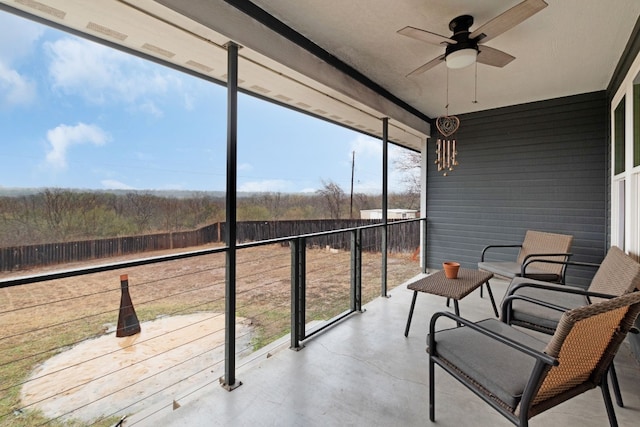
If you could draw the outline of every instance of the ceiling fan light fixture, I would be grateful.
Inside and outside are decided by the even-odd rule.
[[[466,67],[476,62],[478,51],[473,48],[465,48],[449,53],[445,58],[447,67],[451,69],[458,69]]]

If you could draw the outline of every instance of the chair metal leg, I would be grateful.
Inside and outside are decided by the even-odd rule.
[[[435,369],[434,368],[435,365],[430,356],[429,361],[429,418],[431,422],[435,422],[435,382],[434,373]]]
[[[454,299],[454,311],[456,315],[456,316],[460,316],[459,309],[459,305],[458,300]],[[457,321],[457,326],[460,327],[463,325]]]
[[[519,427],[528,427],[528,418],[527,413],[523,411],[520,416],[519,423],[516,425]]]
[[[614,367],[614,363],[612,362],[610,367],[609,369],[609,373],[613,390],[617,405],[620,407],[624,407],[620,389],[618,381],[616,372]]]
[[[499,313],[493,296],[492,291],[490,287],[488,280],[486,283],[488,294],[489,292],[490,299],[496,318],[499,318]]]
[[[607,379],[607,375],[605,374],[602,379],[600,386],[602,393],[609,420],[610,427],[618,427],[617,419],[609,390]]]
[[[417,296],[418,291],[414,291],[409,313],[406,326],[404,335],[407,337],[409,332],[411,322],[415,304]]]

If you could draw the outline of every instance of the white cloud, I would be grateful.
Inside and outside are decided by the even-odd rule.
[[[116,180],[108,179],[106,179],[101,181],[103,188],[108,189],[128,190],[132,190],[136,188],[129,185]]]
[[[36,45],[37,40],[41,37],[45,30],[44,26],[23,18],[7,13],[0,13],[0,26],[5,37],[0,37],[0,61],[10,65],[13,62],[29,55]]]
[[[36,42],[44,32],[43,26],[7,13],[0,13],[0,27],[6,37],[0,37],[0,107],[9,107],[21,105],[27,105],[33,102],[36,96],[36,84],[22,73],[17,64],[21,59],[29,56],[36,46]]]
[[[137,106],[137,110],[144,112],[157,118],[163,117],[164,115],[163,111],[153,102],[151,101],[147,101]]]
[[[184,108],[189,111],[193,111],[195,108],[195,100],[194,96],[187,92],[184,92],[183,97],[184,104]]]
[[[44,44],[50,60],[49,73],[52,80],[52,86],[66,95],[79,95],[92,104],[121,103],[132,105],[134,110],[144,112],[157,117],[163,116],[157,100],[173,91],[181,96],[185,96],[180,91],[182,84],[180,78],[169,70],[163,70],[141,59],[92,42],[73,38],[65,38]]]
[[[18,73],[18,71],[11,69],[0,61],[0,106],[8,107],[20,105],[28,105],[36,98],[36,87],[35,83],[26,77]]]
[[[291,191],[292,186],[293,187],[291,182],[284,180],[265,180],[259,181],[248,182],[238,186],[238,191],[243,192],[286,192]]]
[[[64,169],[67,165],[67,152],[72,145],[91,144],[98,146],[103,145],[108,141],[109,137],[102,129],[97,126],[79,123],[75,126],[61,125],[47,132],[47,139],[50,145],[50,149],[46,155],[46,159],[47,163],[58,169]]]
[[[351,160],[352,152],[355,151],[356,153],[356,160],[359,156],[374,157],[372,156],[380,157],[382,153],[382,144],[380,140],[364,135],[360,134],[350,143],[351,149],[349,153],[349,160]]]
[[[349,159],[351,159],[352,151],[356,151],[356,162],[359,157],[373,158],[382,159],[382,141],[365,135],[358,135],[355,140],[350,142],[351,150],[349,154]],[[389,143],[388,155],[389,157],[389,163],[392,164],[394,160],[402,156],[403,150],[397,146]]]

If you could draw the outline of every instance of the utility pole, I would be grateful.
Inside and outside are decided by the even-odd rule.
[[[350,202],[350,219],[353,219],[353,200],[354,180],[354,176],[355,156],[355,151],[353,151],[352,154],[352,162],[351,181]]]

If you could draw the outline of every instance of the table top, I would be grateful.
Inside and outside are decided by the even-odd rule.
[[[454,299],[459,300],[463,298],[474,290],[493,277],[493,273],[472,269],[460,268],[456,279],[448,279],[442,270],[425,277],[419,279],[407,286],[409,290],[419,291]]]

